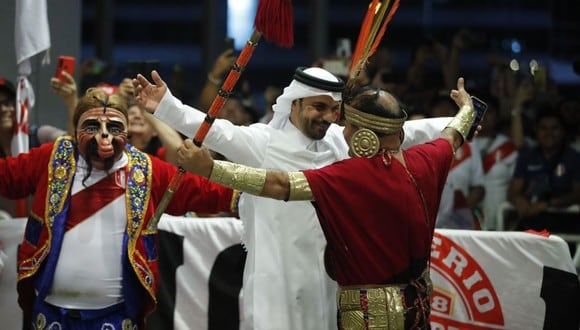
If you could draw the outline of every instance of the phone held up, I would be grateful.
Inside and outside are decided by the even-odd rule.
[[[235,40],[233,38],[227,37],[224,42],[224,50],[230,49],[235,50]]]
[[[474,108],[475,114],[475,119],[466,138],[468,142],[472,139],[478,126],[479,126],[487,110],[487,104],[483,101],[475,96],[471,96]]]
[[[74,72],[75,64],[75,58],[70,56],[59,56],[58,59],[57,67],[55,75],[56,78],[63,82],[68,82],[64,76],[62,74],[63,71],[67,72],[69,75],[73,76]]]

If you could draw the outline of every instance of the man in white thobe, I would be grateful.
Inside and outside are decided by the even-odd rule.
[[[244,226],[243,244],[248,252],[243,277],[243,304],[241,321],[244,329],[291,330],[297,329],[310,330],[336,329],[336,284],[326,273],[324,263],[324,252],[326,241],[317,219],[315,209],[310,202],[286,202],[242,194],[239,204],[239,213]],[[323,167],[337,161],[347,158],[348,147],[342,134],[342,127],[333,123],[337,118],[344,82],[323,68],[297,68],[293,79],[273,106],[274,115],[269,124],[256,123],[249,126],[236,126],[226,120],[216,119],[203,142],[205,146],[234,162],[255,167],[290,171]],[[141,76],[134,80],[139,104],[172,127],[192,138],[207,114],[183,104],[171,94],[157,73],[153,71],[154,86]],[[434,139],[449,121],[449,117],[405,122],[405,146]]]

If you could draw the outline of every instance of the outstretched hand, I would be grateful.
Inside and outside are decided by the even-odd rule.
[[[153,70],[151,74],[154,84],[151,84],[143,75],[139,74],[132,81],[133,85],[135,88],[135,100],[140,108],[146,110],[147,112],[154,113],[166,92],[169,90],[166,84],[162,79],[157,71]]]
[[[473,102],[469,93],[465,90],[464,83],[464,77],[459,77],[457,81],[457,89],[451,90],[450,95],[457,105],[460,108],[464,106],[470,106],[473,110]],[[478,125],[473,137],[477,136],[481,130],[483,126]]]
[[[60,97],[67,107],[68,108],[73,110],[76,106],[77,98],[77,86],[74,77],[67,72],[62,70],[62,76],[64,77],[64,81],[61,81],[60,79],[53,77],[50,81],[51,90]]]
[[[185,139],[177,151],[177,164],[189,172],[206,177],[209,177],[213,168],[213,160],[207,148],[200,148],[195,145],[192,140]]]

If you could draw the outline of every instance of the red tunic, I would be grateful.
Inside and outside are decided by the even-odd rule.
[[[428,260],[440,198],[453,157],[453,150],[449,142],[443,138],[432,142],[410,148],[404,154],[408,171],[394,157],[390,166],[385,166],[382,156],[371,158],[354,158],[345,160],[320,169],[304,171],[316,201],[314,203],[328,243],[326,254],[327,269],[331,275],[341,286],[398,283],[405,283],[412,279],[419,277]]]

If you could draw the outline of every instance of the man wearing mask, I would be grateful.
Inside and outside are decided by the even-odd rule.
[[[148,229],[148,224],[170,181],[177,171],[176,167],[146,154],[127,144],[128,124],[127,106],[119,95],[108,95],[99,88],[90,89],[78,102],[73,117],[75,137],[63,136],[53,143],[40,146],[18,156],[0,159],[0,196],[15,199],[35,194],[18,256],[18,282],[19,304],[23,310],[23,329],[145,329],[145,317],[155,308],[158,283],[158,258],[157,231]],[[182,215],[189,211],[212,213],[230,210],[230,206],[235,197],[231,189],[211,183],[204,178],[188,174],[177,194],[187,197],[173,200],[165,212],[175,215]]]

